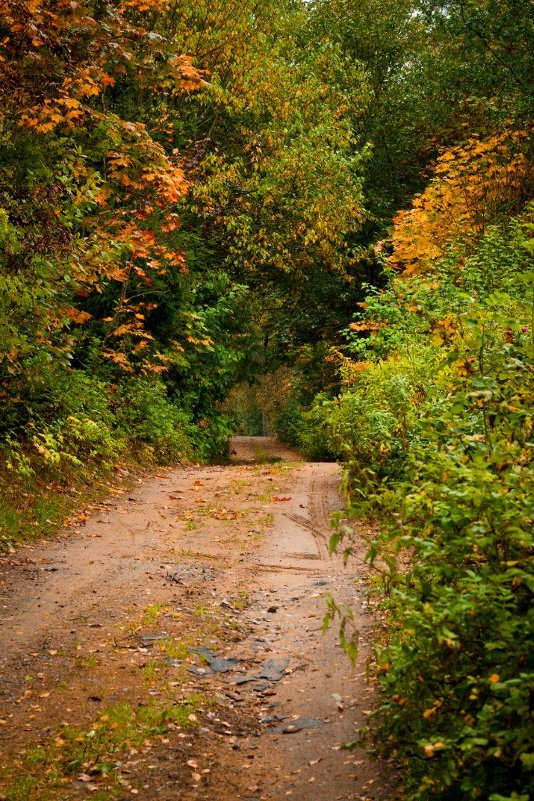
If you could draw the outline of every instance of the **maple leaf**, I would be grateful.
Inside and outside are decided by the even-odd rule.
[[[108,359],[116,364],[120,367],[126,372],[132,373],[133,369],[125,354],[121,352],[109,351],[104,351],[102,354],[103,357]]]
[[[69,307],[63,311],[65,315],[73,322],[77,324],[82,324],[86,322],[91,319],[92,315],[87,312],[78,310],[73,307]]]
[[[71,97],[61,98],[56,102],[70,109],[82,108],[80,101],[75,98]]]

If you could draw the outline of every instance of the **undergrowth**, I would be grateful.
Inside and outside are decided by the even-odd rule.
[[[217,415],[212,422],[205,420],[199,425],[169,397],[162,382],[138,378],[126,380],[118,386],[73,370],[59,375],[48,376],[46,386],[40,389],[38,399],[33,399],[32,404],[18,409],[18,427],[10,420],[10,429],[0,446],[0,554],[17,545],[56,532],[66,517],[85,499],[91,498],[99,481],[113,479],[122,468],[196,460],[205,461],[220,458],[225,451],[231,429]]]
[[[528,224],[515,221],[506,228],[490,228],[475,252],[457,269],[458,255],[453,249],[429,274],[393,280],[387,290],[370,296],[356,329],[375,331],[373,339],[349,334],[349,345],[360,361],[344,361],[345,386],[337,401],[318,401],[333,449],[344,457],[348,517],[370,519],[381,526],[367,557],[382,570],[382,608],[389,622],[386,641],[377,645],[378,678],[384,692],[370,739],[380,754],[396,757],[404,769],[406,797],[412,801],[486,799],[490,801],[526,801],[534,796],[531,697],[534,687],[532,591],[533,587],[532,418],[533,356],[531,244]],[[342,526],[334,534],[331,544],[352,551],[352,526]]]

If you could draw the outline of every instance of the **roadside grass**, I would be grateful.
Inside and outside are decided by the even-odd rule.
[[[179,640],[170,636],[169,637],[157,643],[158,650],[160,650],[167,659],[185,660],[189,654],[189,646],[183,640]]]
[[[125,764],[132,755],[145,753],[157,745],[160,737],[166,743],[174,730],[183,730],[197,725],[196,713],[203,708],[214,706],[216,701],[198,692],[187,692],[187,659],[194,644],[201,644],[222,630],[214,621],[223,617],[223,610],[202,608],[202,616],[193,615],[194,625],[189,627],[185,638],[177,634],[153,642],[148,660],[139,665],[141,684],[137,689],[132,688],[129,699],[105,707],[89,726],[61,724],[53,732],[0,769],[0,801],[63,801],[76,795],[72,782],[80,782],[90,791],[92,800],[110,801],[127,796],[137,787]],[[182,617],[169,604],[153,603],[140,611],[137,623],[130,620],[124,629],[138,635],[150,632],[163,616],[177,622]],[[76,658],[76,667],[104,670],[103,666],[92,656]],[[170,658],[184,663],[178,666],[169,664]],[[85,685],[81,685],[85,693],[90,689]]]
[[[14,469],[8,469],[0,454],[0,555],[14,552],[17,547],[51,537],[58,533],[64,525],[77,525],[76,515],[84,507],[103,499],[118,486],[125,490],[132,484],[133,478],[129,471],[139,470],[139,464],[121,461],[122,474],[99,469],[95,465],[90,471],[76,472],[67,466],[62,468],[60,473],[33,460],[24,476]]]
[[[200,551],[196,551],[190,548],[182,547],[179,552],[180,556],[193,559],[210,560],[214,560],[221,563],[218,566],[222,569],[226,569],[230,566],[228,562],[221,561],[221,556],[218,554],[211,554]]]
[[[97,658],[93,655],[89,655],[84,657],[76,657],[76,664],[79,669],[86,670],[92,670],[96,668],[99,664]]]
[[[282,490],[279,484],[273,484],[269,488],[269,492],[263,494],[259,496],[258,501],[263,504],[272,502],[272,498],[282,492]]]
[[[261,475],[279,475],[283,476],[287,475],[293,471],[302,467],[307,463],[303,460],[288,461],[284,460],[276,460],[270,462],[260,463],[252,466],[252,472]]]
[[[205,701],[202,694],[194,693],[184,701],[165,704],[152,700],[135,708],[130,702],[126,701],[106,707],[88,729],[64,725],[45,743],[33,748],[21,757],[20,766],[25,773],[17,777],[2,791],[1,797],[7,801],[59,801],[65,797],[66,787],[74,777],[78,780],[91,785],[89,789],[100,790],[102,799],[115,799],[130,788],[128,779],[121,775],[119,762],[132,751],[146,747],[150,740],[158,736],[165,736],[173,729],[185,729],[193,725],[190,719]],[[92,794],[93,800],[99,795]]]
[[[245,490],[251,488],[254,484],[247,478],[239,478],[231,481],[228,486],[227,492],[232,493],[236,495],[241,495],[245,493]]]
[[[275,464],[283,461],[282,457],[272,456],[266,451],[260,448],[256,448],[258,449],[254,449],[254,457],[256,462],[261,465],[268,464]]]
[[[166,604],[155,603],[146,607],[143,613],[141,621],[141,627],[145,627],[149,626],[157,620],[161,614],[169,608]]]
[[[41,488],[37,485],[19,494],[14,487],[7,488],[4,484],[0,483],[0,554],[12,552],[16,546],[52,536],[60,529],[64,522],[66,516],[79,506],[80,500],[66,495],[60,491],[49,488]]]
[[[202,506],[190,508],[183,513],[181,519],[187,531],[195,530],[204,523],[210,520],[216,520],[221,522],[223,526],[231,527],[240,521],[246,520],[251,516],[259,513],[260,510],[255,506],[244,507],[234,510],[223,507],[216,507],[212,504],[207,504]]]

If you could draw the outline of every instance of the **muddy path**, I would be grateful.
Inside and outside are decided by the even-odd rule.
[[[168,469],[127,489],[116,489],[109,500],[82,512],[55,541],[22,550],[0,564],[0,799],[11,801],[54,801],[66,799],[196,801],[313,801],[361,799],[386,801],[394,798],[394,776],[390,766],[373,761],[360,749],[348,749],[373,708],[375,691],[366,680],[365,659],[374,622],[366,606],[366,568],[356,561],[346,567],[328,555],[329,515],[340,506],[338,465],[299,462],[297,455],[267,438],[236,438],[230,465]],[[354,672],[339,647],[335,631],[320,634],[327,594],[354,607],[362,655]]]

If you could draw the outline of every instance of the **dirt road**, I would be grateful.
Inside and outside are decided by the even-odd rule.
[[[37,801],[62,799],[197,801],[313,801],[394,798],[392,769],[345,745],[354,742],[373,705],[374,690],[365,680],[365,656],[373,622],[365,606],[365,569],[357,561],[345,568],[327,552],[329,514],[341,506],[337,490],[340,469],[334,464],[301,463],[296,455],[267,438],[237,438],[232,466],[171,468],[126,490],[115,490],[111,499],[80,514],[55,542],[21,550],[0,567],[0,800]],[[354,606],[363,654],[354,672],[338,645],[335,632],[320,633],[328,593]]]

